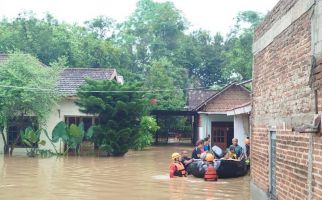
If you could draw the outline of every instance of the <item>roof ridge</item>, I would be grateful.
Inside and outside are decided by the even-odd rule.
[[[65,70],[72,69],[76,69],[91,70],[117,70],[114,68],[97,68],[83,67],[85,68],[81,67],[69,67],[65,68]]]

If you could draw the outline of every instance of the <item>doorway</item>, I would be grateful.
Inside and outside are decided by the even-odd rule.
[[[217,146],[224,150],[231,144],[231,141],[234,136],[234,126],[233,122],[212,122],[212,146],[216,145]]]

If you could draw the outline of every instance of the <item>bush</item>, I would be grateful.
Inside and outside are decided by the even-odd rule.
[[[139,132],[134,142],[133,148],[137,150],[143,150],[145,147],[150,146],[153,140],[153,136],[160,127],[158,126],[156,121],[153,117],[149,116],[143,116],[140,121],[140,127]]]

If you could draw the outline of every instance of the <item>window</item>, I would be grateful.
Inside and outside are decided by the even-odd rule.
[[[220,128],[216,128],[214,132],[214,137],[213,141],[216,143],[223,143],[225,140],[225,136],[224,131]]]
[[[78,125],[82,122],[83,122],[85,131],[86,131],[93,125],[98,123],[98,119],[97,117],[87,116],[65,116],[65,122],[68,126],[69,125],[73,124]]]
[[[15,147],[26,147],[22,141],[21,140],[20,136],[20,132],[25,130],[27,127],[31,127],[37,130],[38,126],[36,119],[37,118],[28,116],[26,117],[18,117],[12,120],[8,123],[8,128],[7,135],[8,141],[7,139],[8,145],[16,144],[15,145]]]

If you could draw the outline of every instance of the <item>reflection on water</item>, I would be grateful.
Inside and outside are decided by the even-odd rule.
[[[232,179],[221,179],[216,182],[206,182],[201,179],[192,177],[168,179],[168,168],[171,161],[170,156],[173,151],[180,151],[184,147],[152,147],[151,149],[144,151],[137,152],[133,151],[128,153],[125,157],[121,158],[74,157],[62,158],[54,158],[43,159],[20,157],[0,157],[0,199],[6,199],[10,200],[19,199],[72,199],[130,199],[169,199],[173,200],[204,199],[208,200],[217,199],[230,199],[249,200],[249,176]]]

